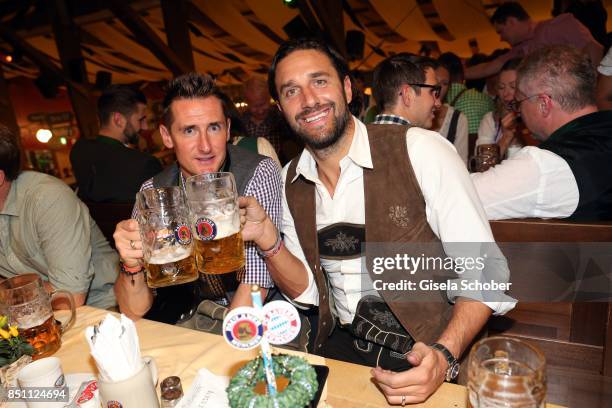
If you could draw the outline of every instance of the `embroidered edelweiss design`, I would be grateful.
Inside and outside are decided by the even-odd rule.
[[[407,207],[403,206],[391,206],[389,209],[389,217],[397,226],[405,228],[409,226],[409,220]]]
[[[372,310],[373,320],[378,322],[384,325],[384,327],[390,328],[394,328],[399,329],[400,327],[397,321],[393,315],[390,311],[380,311]]]
[[[324,245],[331,247],[333,252],[345,252],[354,251],[356,248],[356,244],[358,244],[359,240],[353,236],[349,236],[342,232],[339,232],[335,238],[331,238],[326,240]]]

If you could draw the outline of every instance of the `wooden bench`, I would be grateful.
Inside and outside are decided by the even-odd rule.
[[[562,303],[519,303],[516,308],[503,317],[493,317],[489,323],[490,332],[524,338],[538,345],[544,352],[550,364],[556,366],[595,372],[607,376],[612,376],[612,303],[589,302]],[[612,242],[612,223],[586,223],[555,220],[526,219],[518,220],[490,221],[495,240],[500,243],[507,242]]]

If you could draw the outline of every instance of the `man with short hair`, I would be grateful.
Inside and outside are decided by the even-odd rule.
[[[279,156],[282,156],[282,148],[286,138],[287,129],[282,118],[276,109],[272,109],[272,105],[270,101],[270,95],[265,81],[256,77],[250,77],[244,84],[244,95],[247,105],[246,110],[242,116],[242,119],[247,132],[246,136],[255,138],[260,137],[266,138],[272,145]],[[280,158],[284,162],[283,157]]]
[[[78,186],[78,194],[84,201],[99,202],[116,202],[133,203],[141,183],[162,170],[160,162],[153,156],[128,146],[138,144],[140,130],[147,129],[146,114],[146,98],[141,92],[124,85],[114,85],[105,90],[98,100],[98,114],[100,125],[99,133],[96,139],[80,138],[71,150],[70,158]]]
[[[437,248],[441,244],[452,258],[462,253],[446,245],[446,241],[493,242],[493,237],[465,168],[452,146],[433,132],[421,128],[381,124],[366,126],[349,113],[348,105],[352,96],[351,84],[346,64],[339,54],[318,40],[301,39],[284,43],[277,51],[269,72],[270,91],[293,130],[306,143],[306,150],[283,169],[284,182],[282,240],[278,230],[255,200],[249,197],[241,199],[245,220],[243,237],[256,243],[264,253],[274,281],[287,297],[304,306],[318,306],[316,336],[310,345],[313,352],[329,357],[366,365],[409,370],[401,373],[395,373],[376,368],[371,374],[392,405],[424,401],[446,379],[454,378],[455,361],[480,330],[492,312],[502,313],[512,306],[502,301],[485,304],[466,300],[461,293],[448,294],[456,303],[452,309],[447,302],[425,303],[414,301],[391,301],[383,294],[383,303],[393,311],[379,311],[395,325],[396,317],[417,342],[405,355],[353,334],[349,328],[356,315],[358,304],[369,294],[377,295],[368,272],[361,272],[367,263],[361,251],[361,244],[380,242],[392,243],[428,242]],[[491,253],[489,259],[497,265],[501,281],[508,278],[508,269],[502,255]]]
[[[90,216],[87,208],[64,182],[54,177],[41,173],[29,171],[20,172],[20,151],[16,136],[6,127],[0,124],[0,276],[7,278],[27,273],[37,273],[48,287],[72,292],[76,306],[86,304],[102,308],[114,307],[116,303],[112,285],[118,275],[118,258],[116,252],[112,250],[96,224]]]
[[[499,219],[533,217],[546,218],[566,218],[589,221],[612,219],[612,111],[597,111],[595,96],[596,82],[595,69],[579,50],[567,46],[552,46],[541,49],[525,58],[518,68],[515,107],[534,136],[542,142],[538,147],[526,146],[510,158],[483,173],[474,173],[472,177],[489,219]]]
[[[588,29],[571,14],[565,13],[547,21],[534,22],[518,2],[506,2],[497,8],[490,20],[499,36],[500,40],[508,42],[512,47],[511,51],[485,63],[472,66],[466,69],[466,78],[471,79],[484,78],[498,73],[506,61],[516,58],[521,58],[545,46],[552,45],[570,45],[585,52],[590,58],[595,67],[603,56],[603,47],[593,37]]]
[[[440,106],[439,99],[441,88],[436,79],[435,70],[436,65],[435,61],[428,58],[401,54],[384,59],[375,69],[373,76],[373,92],[381,113],[375,117],[375,124],[385,124],[394,123],[406,125],[410,124],[427,129],[431,128],[436,111]]]
[[[163,116],[160,131],[165,146],[176,151],[177,162],[142,185],[141,190],[156,187],[185,186],[185,180],[194,175],[223,171],[234,173],[239,194],[253,196],[265,207],[274,223],[278,226],[281,213],[281,201],[280,197],[281,181],[278,167],[273,160],[228,143],[230,136],[230,122],[222,95],[209,76],[191,73],[170,80],[163,103]],[[252,243],[246,243],[246,269],[242,278],[237,277],[238,282],[221,281],[210,275],[201,275],[200,280],[186,284],[156,289],[155,294],[147,287],[144,273],[131,274],[122,272],[117,280],[115,290],[121,311],[133,319],[143,317],[172,324],[183,322],[191,318],[202,299],[206,298],[228,305],[228,293],[233,293],[230,307],[250,305],[250,286],[257,283],[265,291],[273,286],[265,262]],[[131,270],[141,264],[143,256],[138,224],[135,218],[118,223],[114,236],[116,246],[126,267]],[[135,209],[133,218],[138,215]]]
[[[375,97],[382,113],[376,116],[374,124],[409,124],[427,129],[433,129],[436,116],[441,108],[442,92],[443,86],[438,82],[437,73],[439,65],[436,61],[427,57],[411,56],[404,54],[398,54],[384,60],[375,67],[373,78],[373,85]],[[463,161],[467,162],[468,139],[467,134],[467,122],[464,116],[457,112],[457,118],[447,121],[442,118],[436,130],[440,129],[441,125],[445,125],[443,130],[447,133],[454,123],[454,131],[449,140],[454,145]],[[464,132],[458,134],[456,131],[460,118]],[[451,108],[445,108],[444,115]],[[449,116],[453,116],[452,111]]]

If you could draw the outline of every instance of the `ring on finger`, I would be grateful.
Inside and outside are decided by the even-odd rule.
[[[136,249],[135,244],[135,243],[132,239],[131,241],[130,239],[129,244],[131,248],[132,249]]]
[[[401,402],[401,406],[404,407],[406,403],[406,396],[404,395],[402,395]]]

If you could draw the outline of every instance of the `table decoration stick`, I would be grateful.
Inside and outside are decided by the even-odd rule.
[[[273,369],[273,362],[270,347],[264,332],[264,335],[261,340],[260,345],[264,367],[264,371],[266,375],[267,386],[268,394],[273,397],[277,392],[277,387]],[[261,314],[261,319],[264,320],[262,300],[258,284],[251,287],[251,295],[254,308]]]

